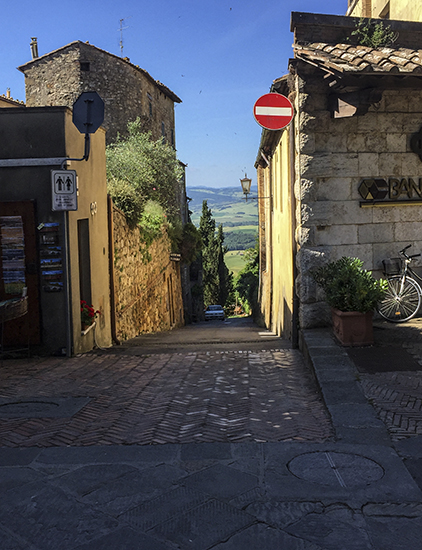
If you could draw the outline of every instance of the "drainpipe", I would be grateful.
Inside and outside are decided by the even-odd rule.
[[[72,357],[73,347],[73,336],[72,313],[71,290],[71,279],[69,245],[69,222],[68,211],[63,211],[64,250],[63,258],[64,262],[65,284],[64,288],[65,292],[65,305],[66,327],[66,355],[68,358]]]
[[[295,166],[295,118],[293,118],[289,128],[290,167],[291,166],[290,175],[291,214],[292,242],[292,252],[293,282],[292,327],[292,348],[299,348],[299,329],[298,325],[299,321],[299,299],[297,295],[295,282],[297,278],[297,273],[296,258],[297,254],[296,235],[296,230],[297,226],[296,221],[296,201],[294,189],[296,175]]]
[[[274,285],[274,267],[273,269],[274,262],[273,239],[274,218],[273,205],[273,198],[274,194],[273,183],[273,162],[271,157],[270,162],[268,169],[268,177],[269,185],[268,183],[269,195],[269,238],[270,264],[269,268],[270,282],[270,292],[269,301],[270,305],[269,326],[270,330],[278,329],[273,324],[275,316],[274,315],[274,308],[273,299],[274,293],[273,289]]]
[[[113,205],[111,197],[108,194],[107,198],[108,230],[109,252],[109,264],[110,298],[110,315],[111,333],[113,341],[118,345],[122,344],[117,337],[116,322],[115,293],[115,284],[114,261],[114,241],[113,218]]]

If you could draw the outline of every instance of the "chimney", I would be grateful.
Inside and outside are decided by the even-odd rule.
[[[31,37],[31,41],[30,46],[31,47],[32,59],[35,59],[39,57],[38,55],[38,51],[37,38],[35,37]]]
[[[7,88],[6,96],[9,100],[11,96],[10,88]]]

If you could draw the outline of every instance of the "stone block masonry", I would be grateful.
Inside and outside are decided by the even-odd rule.
[[[170,240],[165,232],[146,249],[138,228],[132,230],[128,227],[125,216],[118,208],[114,206],[113,213],[115,293],[116,329],[117,338],[122,341],[136,336],[142,333],[157,332],[183,326],[184,322],[180,268],[180,264],[170,260]]]
[[[77,41],[33,60],[18,68],[25,74],[26,101],[27,107],[56,105],[72,107],[74,102],[82,92],[96,90],[105,102],[104,126],[107,130],[106,140],[108,144],[115,142],[118,134],[124,137],[127,133],[127,123],[140,117],[143,131],[150,131],[154,140],[163,139],[175,148],[175,130],[174,103],[181,103],[180,98],[160,82],[153,79],[148,72],[131,63],[128,58],[121,58],[87,43]]]
[[[332,261],[344,255],[360,257],[364,262],[364,267],[372,270],[376,276],[382,276],[382,261],[385,257],[396,256],[399,249],[411,243],[413,254],[422,250],[422,239],[420,235],[420,205],[376,208],[360,208],[362,197],[359,192],[359,184],[366,178],[383,178],[388,183],[391,178],[398,178],[397,188],[403,178],[413,178],[417,186],[422,175],[422,164],[410,147],[410,137],[420,129],[422,91],[414,88],[395,90],[384,89],[381,102],[370,107],[368,113],[363,116],[348,118],[327,118],[327,105],[313,103],[307,100],[314,93],[317,79],[322,90],[326,84],[318,80],[312,69],[303,68],[302,76],[304,80],[297,96],[296,108],[305,107],[301,112],[302,127],[296,127],[296,149],[298,153],[295,192],[298,203],[296,211],[297,234],[300,238],[301,249],[297,257],[298,271],[297,286],[301,300],[300,324],[305,328],[325,324],[324,305],[310,278],[309,266],[305,265],[303,253],[305,249],[317,251],[323,254],[325,261]],[[306,134],[306,141],[301,137]]]

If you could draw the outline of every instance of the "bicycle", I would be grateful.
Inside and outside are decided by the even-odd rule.
[[[421,256],[421,254],[408,255],[405,251],[413,245],[409,245],[402,249],[399,253],[402,257],[383,260],[384,272],[388,282],[388,288],[384,299],[380,303],[377,308],[380,315],[389,322],[404,322],[414,317],[419,310],[422,298],[422,289],[419,284],[413,277],[422,282],[422,278],[409,266],[414,258]]]

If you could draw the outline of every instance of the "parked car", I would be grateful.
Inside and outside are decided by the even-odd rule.
[[[209,305],[205,310],[205,319],[206,321],[215,319],[224,320],[225,318],[225,313],[223,307],[220,305]]]

